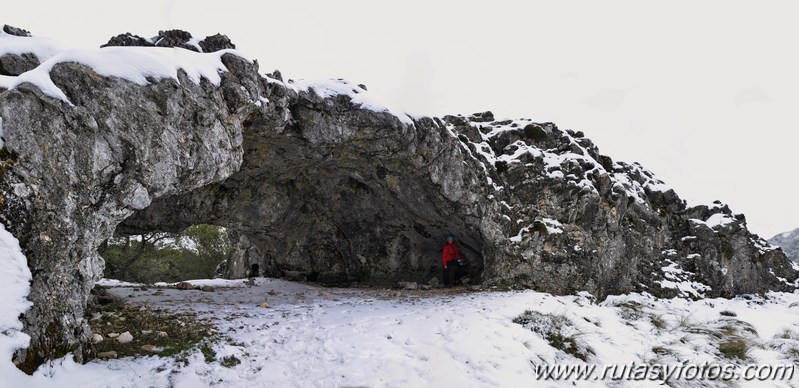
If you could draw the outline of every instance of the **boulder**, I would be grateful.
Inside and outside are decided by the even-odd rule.
[[[7,76],[16,76],[33,69],[37,67],[40,63],[37,57],[30,53],[24,53],[22,54],[5,54],[0,57],[0,75]]]
[[[174,287],[180,290],[188,290],[195,289],[196,287],[190,283],[188,282],[180,282]]]
[[[22,37],[30,37],[31,33],[28,31],[24,29],[15,27],[5,24],[2,29],[4,33],[11,35]]]
[[[199,52],[201,48],[197,45],[192,43],[192,34],[183,30],[174,29],[174,30],[159,31],[157,36],[152,38],[151,40],[156,47],[178,47],[193,51]]]
[[[125,332],[120,334],[116,339],[117,342],[121,344],[125,344],[130,342],[133,341],[133,337],[131,333],[127,331]]]
[[[120,34],[111,38],[108,42],[102,45],[101,47],[106,47],[123,46],[121,47],[129,46],[150,47],[155,45],[149,40],[140,36],[129,33]]]
[[[97,357],[103,359],[114,359],[118,357],[118,355],[116,351],[104,351],[106,352],[101,352],[97,354]]]
[[[209,53],[226,49],[235,49],[236,47],[226,35],[218,34],[207,36],[206,38],[199,42],[199,44],[203,52]]]

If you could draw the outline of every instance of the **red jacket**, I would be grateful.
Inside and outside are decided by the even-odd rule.
[[[441,256],[443,266],[447,266],[450,261],[455,260],[460,260],[461,256],[455,243],[453,242],[447,242],[443,248]]]

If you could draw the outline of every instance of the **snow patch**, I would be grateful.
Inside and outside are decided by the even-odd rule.
[[[257,278],[254,286],[203,294],[169,289],[159,295],[126,287],[108,290],[128,302],[193,312],[213,321],[222,337],[231,339],[211,344],[217,357],[208,361],[197,349],[186,356],[186,363],[159,357],[126,358],[76,365],[68,356],[42,366],[33,377],[20,373],[2,376],[9,386],[197,387],[221,386],[538,386],[530,365],[562,363],[578,364],[679,363],[793,363],[788,353],[770,346],[752,346],[751,360],[737,362],[721,358],[718,352],[719,339],[706,329],[732,324],[751,325],[756,343],[766,344],[785,330],[799,330],[799,294],[779,293],[730,299],[717,298],[694,301],[682,298],[658,299],[646,293],[608,296],[602,303],[584,291],[572,296],[555,296],[530,290],[507,292],[471,292],[455,294],[408,292],[397,298],[392,290],[324,288],[274,279]],[[512,321],[526,310],[568,318],[574,335],[595,353],[585,363],[552,346],[546,338]],[[242,363],[228,367],[221,365],[220,358],[233,355]],[[674,358],[659,359],[652,348],[673,351]],[[770,381],[769,386],[794,387],[796,380]],[[614,383],[608,380],[575,386],[603,386]],[[741,382],[741,387],[762,386],[762,382]],[[734,313],[735,321],[728,320],[720,312]],[[268,297],[269,308],[256,307]],[[668,266],[670,273],[681,273],[680,268]],[[559,385],[572,386],[569,380]]]
[[[705,222],[710,228],[714,228],[717,226],[725,226],[737,222],[733,218],[728,215],[721,213],[716,213],[707,219]]]
[[[511,242],[518,243],[522,241],[522,238],[524,234],[529,232],[530,228],[529,225],[528,227],[524,227],[520,229],[517,235],[510,237],[509,239]]]
[[[16,77],[0,77],[0,87],[11,89],[25,83],[30,83],[36,86],[46,95],[69,102],[63,91],[55,85],[50,77],[50,72],[55,65],[62,63],[78,63],[89,67],[98,74],[105,77],[118,77],[139,85],[149,84],[148,78],[178,80],[178,70],[184,70],[191,81],[198,84],[205,79],[217,87],[221,81],[220,72],[225,72],[226,68],[220,58],[226,54],[232,54],[252,62],[253,61],[236,50],[227,49],[211,53],[200,53],[180,48],[150,47],[107,47],[102,49],[84,50],[76,49],[65,51],[50,58],[35,69]]]
[[[780,247],[773,245],[766,240],[757,236],[753,236],[750,241],[758,251],[761,255],[775,250]]]
[[[789,281],[785,278],[778,276],[775,274],[772,268],[769,268],[769,273],[781,282],[789,286],[795,287],[799,287],[799,279],[798,279],[794,282]]]
[[[139,287],[145,285],[142,283],[138,283],[123,281],[115,279],[110,279],[104,278],[94,283],[98,286],[107,287]]]
[[[319,96],[323,98],[327,98],[341,95],[349,97],[352,102],[359,105],[363,108],[377,112],[384,112],[395,116],[404,124],[413,126],[414,122],[410,116],[403,112],[400,112],[383,104],[377,102],[369,97],[367,91],[361,87],[343,79],[327,79],[329,80],[315,81],[303,80],[289,81],[286,85],[296,91],[310,92],[311,90]]]
[[[547,218],[543,218],[543,221],[547,229],[548,234],[559,234],[564,233],[562,229],[563,225],[558,221],[553,219]]]
[[[21,331],[23,326],[18,317],[26,312],[32,304],[26,299],[30,289],[31,274],[28,267],[26,258],[23,254],[17,239],[6,230],[4,225],[0,223],[0,282],[3,286],[0,296],[0,376],[3,376],[3,382],[13,386],[25,386],[20,379],[26,376],[11,362],[13,353],[18,349],[24,348],[29,345],[30,337]]]
[[[709,290],[712,288],[704,284],[689,280],[694,274],[691,272],[683,270],[677,263],[669,259],[665,260],[669,264],[665,267],[661,268],[661,270],[665,279],[656,281],[661,287],[665,288],[678,289],[683,295],[698,298],[704,297],[704,292]]]
[[[185,282],[197,287],[208,286],[219,288],[237,288],[246,286],[246,281],[242,279],[223,279],[218,278],[214,279],[203,279],[187,280]],[[124,288],[140,287],[146,284],[122,281],[115,279],[111,279],[103,278],[95,284],[105,287]],[[169,287],[173,287],[182,282],[167,283],[165,282],[156,282],[150,286],[164,288]]]
[[[548,218],[544,218],[539,222],[542,222],[546,228],[548,234],[558,234],[563,233],[562,226],[563,226],[559,221],[552,219]],[[510,241],[517,243],[521,242],[523,238],[524,234],[528,233],[532,228],[534,224],[529,225],[520,229],[516,236],[509,237]]]
[[[17,55],[28,54],[34,55],[38,60],[41,63],[65,50],[62,46],[53,40],[48,38],[35,36],[27,37],[22,37],[8,34],[0,29],[0,56],[11,54]]]

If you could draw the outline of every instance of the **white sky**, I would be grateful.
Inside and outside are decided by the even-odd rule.
[[[345,78],[368,86],[371,96],[412,113],[438,115],[492,110],[497,117],[523,117],[556,122],[561,129],[582,130],[608,155],[617,160],[638,161],[653,171],[692,204],[720,199],[747,216],[751,230],[767,237],[799,226],[799,207],[795,206],[799,99],[798,5],[790,1],[671,1],[667,2],[613,1],[438,2],[409,0],[388,4],[378,1],[126,1],[94,1],[13,2],[3,6],[2,21],[54,39],[69,47],[95,47],[123,31],[151,37],[160,29],[181,28],[201,37],[219,32],[228,35],[240,50],[259,60],[263,73],[277,68],[288,78]]]

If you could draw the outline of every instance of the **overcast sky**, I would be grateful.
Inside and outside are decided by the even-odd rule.
[[[379,1],[103,1],[12,2],[3,6],[1,20],[74,47],[95,47],[123,31],[150,37],[160,29],[183,28],[200,37],[220,32],[229,36],[239,49],[259,60],[263,73],[279,68],[287,78],[344,78],[367,85],[371,96],[411,113],[437,115],[491,110],[498,117],[527,117],[584,132],[608,155],[618,160],[637,161],[657,174],[692,204],[723,200],[737,212],[746,213],[750,228],[765,237],[799,227],[799,208],[796,204],[797,131],[799,127],[799,25],[796,21],[798,6],[790,1],[674,1],[664,2],[614,1],[435,2],[406,0],[389,5]]]

